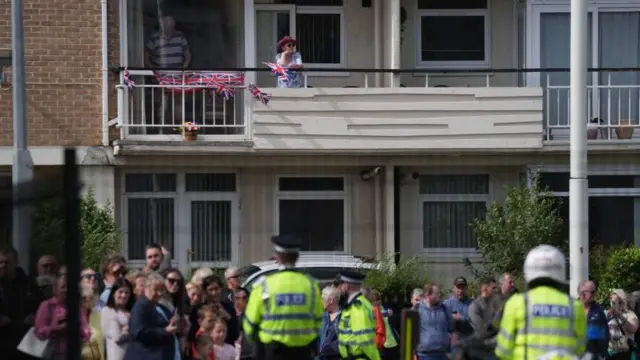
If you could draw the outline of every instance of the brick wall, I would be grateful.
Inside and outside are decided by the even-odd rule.
[[[28,125],[29,129],[29,145],[34,146],[80,146],[97,145],[101,144],[102,116],[101,30],[101,5],[99,0],[24,0],[24,14]],[[5,84],[0,94],[0,146],[12,146],[12,93]],[[117,1],[109,0],[109,41],[110,67],[119,64]],[[0,48],[11,48],[11,17],[10,0],[0,0]],[[116,115],[115,92],[110,97],[110,119]]]

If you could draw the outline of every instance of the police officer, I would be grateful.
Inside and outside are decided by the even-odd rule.
[[[564,255],[557,248],[547,245],[541,245],[531,250],[527,256],[524,265],[524,275],[528,289],[526,293],[513,295],[506,303],[500,325],[495,353],[499,359],[545,360],[550,359],[556,360],[577,359],[585,352],[587,327],[586,317],[580,303],[570,297],[566,290],[565,278],[566,264]]]
[[[374,310],[372,305],[359,290],[366,275],[357,272],[349,271],[341,271],[338,286],[341,292],[346,298],[345,304],[341,313],[338,325],[338,342],[340,355],[342,359],[356,360],[380,360],[380,355],[375,342],[375,336],[376,322]]]
[[[284,359],[309,360],[313,358],[321,326],[323,311],[319,284],[314,280],[299,272],[294,269],[302,243],[298,239],[286,236],[273,236],[272,241],[274,246],[275,260],[280,266],[280,270],[273,274],[263,277],[257,281],[252,289],[244,315],[243,324],[244,333],[248,340],[255,343],[256,360]]]

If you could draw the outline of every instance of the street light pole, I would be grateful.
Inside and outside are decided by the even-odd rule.
[[[571,1],[570,30],[571,34],[570,55],[570,170],[569,193],[570,227],[570,289],[572,294],[577,295],[577,289],[580,282],[588,279],[589,253],[588,230],[588,190],[587,167],[587,62],[588,55],[587,50],[587,20],[588,16],[586,0]]]
[[[12,239],[14,248],[18,251],[20,265],[25,271],[29,271],[29,245],[32,205],[21,201],[33,194],[29,194],[31,189],[30,185],[33,178],[33,163],[28,145],[26,107],[24,41],[23,9],[22,0],[11,0],[12,18],[12,34],[13,104],[14,153],[12,170],[13,194],[14,198]]]

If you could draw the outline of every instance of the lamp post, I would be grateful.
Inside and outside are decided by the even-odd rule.
[[[571,1],[571,18],[570,71],[570,170],[569,193],[570,227],[570,289],[573,295],[577,295],[577,288],[580,282],[588,279],[589,246],[588,237],[588,190],[587,167],[587,62],[587,20],[588,16],[586,0]]]
[[[11,21],[12,29],[12,57],[13,79],[12,83],[13,95],[13,120],[14,142],[14,152],[12,170],[13,194],[14,198],[12,238],[14,248],[18,251],[20,264],[25,271],[29,271],[29,245],[32,205],[24,203],[20,200],[30,196],[30,187],[33,177],[33,163],[27,141],[27,128],[25,82],[24,37],[23,14],[22,0],[11,0],[12,17]]]

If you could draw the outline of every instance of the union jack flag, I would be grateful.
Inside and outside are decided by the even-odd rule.
[[[267,65],[275,75],[277,75],[279,80],[284,82],[288,82],[291,78],[291,74],[288,68],[280,65],[276,63],[264,62],[263,64]]]
[[[261,91],[258,87],[253,84],[248,84],[247,89],[252,95],[253,96],[259,100],[265,105],[267,105],[270,99],[270,95]]]
[[[222,84],[218,83],[217,86],[216,90],[216,94],[217,94],[226,100],[229,100],[234,97],[235,93],[235,91],[231,88],[224,84]]]
[[[124,69],[123,80],[123,85],[128,88],[132,88],[135,86],[135,82],[130,78],[130,74],[127,67]]]

